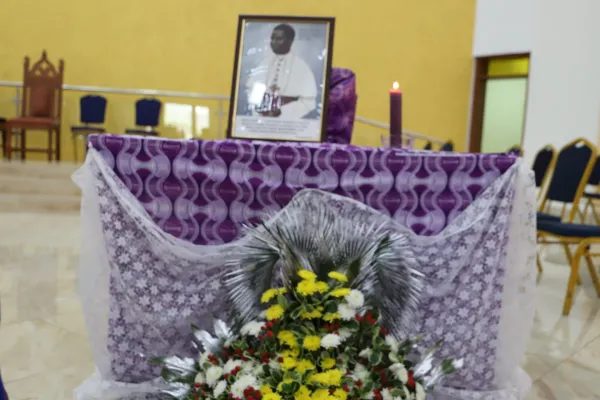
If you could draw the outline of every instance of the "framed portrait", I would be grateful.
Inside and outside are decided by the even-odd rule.
[[[232,84],[232,89],[227,134],[228,138],[286,141],[320,142],[324,140],[327,128],[327,105],[333,43],[335,18],[325,17],[267,16],[241,15],[239,19]]]

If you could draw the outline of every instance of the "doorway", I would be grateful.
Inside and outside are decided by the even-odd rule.
[[[515,54],[507,55],[475,58],[475,75],[469,147],[469,151],[473,153],[501,153],[513,149],[521,148],[525,123],[529,69],[529,54]]]

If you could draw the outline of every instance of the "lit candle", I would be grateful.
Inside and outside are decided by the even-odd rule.
[[[398,82],[394,82],[390,91],[390,129],[389,133],[390,135],[390,146],[396,148],[402,147],[402,94]]]

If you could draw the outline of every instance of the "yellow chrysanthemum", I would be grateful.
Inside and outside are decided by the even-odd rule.
[[[317,292],[318,291],[318,287],[315,281],[306,280],[302,280],[302,281],[298,283],[296,289],[299,294],[303,296],[308,296],[313,294]]]
[[[294,395],[294,399],[297,400],[311,400],[311,395],[310,391],[306,386],[302,385],[296,392]]]
[[[285,384],[289,384],[294,382],[293,379],[289,378],[287,378],[280,382],[277,387],[277,391],[281,392],[283,389],[283,385]]]
[[[328,358],[323,359],[320,364],[323,369],[329,369],[333,368],[336,364],[336,360],[332,358],[328,357]]]
[[[300,350],[298,347],[293,347],[295,348],[288,349],[281,352],[281,356],[284,357],[296,358],[299,356]]]
[[[281,396],[279,394],[275,393],[271,392],[273,393],[268,393],[262,397],[262,400],[281,400]]]
[[[316,310],[314,310],[310,312],[301,312],[300,317],[303,319],[316,319],[322,317],[322,315],[321,311],[314,309]]]
[[[342,282],[348,282],[348,280],[347,276],[341,273],[334,271],[333,271],[328,274],[328,277],[337,281]]]
[[[311,351],[314,351],[319,349],[320,347],[321,341],[319,336],[311,335],[304,337],[303,343],[303,347]]]
[[[328,313],[330,314],[326,314],[323,318],[324,321],[331,322],[335,320],[341,319],[340,314],[336,313]]]
[[[315,368],[314,364],[310,361],[305,359],[301,359],[298,363],[295,370],[301,374],[304,374],[305,372],[310,370],[314,370]]]
[[[333,369],[326,372],[326,373],[328,377],[328,384],[331,386],[340,386],[342,378],[343,375],[341,371],[337,369]]]
[[[329,285],[325,282],[322,281],[318,281],[316,282],[317,290],[320,293],[326,293],[329,289]]]
[[[303,269],[303,270],[298,271],[298,276],[304,280],[315,281],[317,277],[317,275],[311,271]]]
[[[267,303],[277,296],[278,292],[278,290],[276,289],[268,289],[262,294],[261,298],[261,302],[263,303]]]
[[[330,295],[334,297],[343,297],[347,296],[350,292],[350,289],[348,288],[339,288],[330,292]]]
[[[262,386],[261,385],[260,391],[263,396],[267,394],[272,393],[272,391],[271,387],[267,384],[266,384]]]
[[[270,307],[266,310],[266,318],[269,320],[273,320],[281,318],[284,314],[284,310],[282,306],[281,306],[277,304]]]
[[[334,391],[333,395],[336,399],[341,400],[347,400],[347,392],[342,389],[338,389]]]
[[[285,288],[281,288],[279,289],[278,290],[278,294],[283,295],[287,293],[287,289]]]
[[[283,361],[281,362],[281,366],[283,370],[289,370],[293,369],[297,366],[297,362],[294,358],[290,357],[283,357]]]
[[[290,347],[297,347],[298,343],[296,337],[292,331],[286,330],[288,331],[281,331],[277,336],[280,342]]]
[[[329,396],[329,391],[326,389],[318,389],[314,391],[311,397],[312,400],[327,400]]]

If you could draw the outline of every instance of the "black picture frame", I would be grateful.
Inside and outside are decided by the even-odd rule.
[[[275,141],[315,142],[317,143],[326,141],[327,131],[327,113],[329,101],[329,88],[332,65],[333,49],[335,26],[335,17],[307,16],[263,15],[239,15],[238,21],[236,43],[235,47],[234,62],[228,120],[226,133],[228,139]],[[320,136],[311,141],[305,138],[281,137],[250,137],[246,135],[242,137],[236,135],[236,121],[238,106],[240,99],[241,64],[243,60],[242,52],[244,45],[245,24],[250,21],[257,22],[264,22],[268,24],[279,23],[304,23],[323,24],[327,26],[326,49],[323,63],[324,67],[322,80],[320,122]]]

